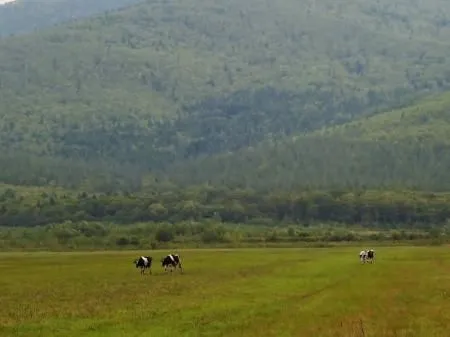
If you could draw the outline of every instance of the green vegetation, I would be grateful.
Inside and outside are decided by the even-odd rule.
[[[166,247],[173,246],[191,247],[220,245],[229,247],[279,245],[327,245],[334,242],[371,241],[383,242],[402,241],[413,241],[419,244],[442,243],[450,239],[450,193],[392,192],[380,190],[330,191],[310,191],[296,192],[276,191],[266,194],[249,190],[223,189],[208,187],[184,189],[164,189],[135,194],[119,193],[94,194],[56,188],[16,188],[5,185],[0,187],[0,249],[97,249]]]
[[[175,182],[182,185],[197,184],[207,182],[214,185],[226,184],[230,187],[249,187],[261,189],[290,189],[297,190],[302,188],[339,189],[364,189],[368,188],[383,189],[407,188],[411,189],[448,191],[450,187],[448,172],[450,165],[450,144],[448,136],[450,132],[450,93],[431,96],[406,107],[380,113],[335,127],[329,127],[304,135],[262,142],[256,146],[231,153],[209,156],[180,162],[166,170],[165,175]]]
[[[440,95],[431,95],[425,99],[413,105],[400,109],[378,114],[336,127],[322,130],[314,133],[321,136],[340,136],[359,140],[401,142],[409,142],[413,141],[419,144],[429,144],[450,145],[450,105],[450,93]]]
[[[0,336],[195,336],[382,336],[448,336],[450,307],[447,294],[450,254],[442,248],[382,247],[382,243],[440,245],[450,241],[450,141],[450,3],[439,0],[407,0],[364,2],[357,0],[281,0],[263,3],[259,0],[171,0],[59,0],[36,4],[28,0],[0,7],[0,168],[0,230],[0,250],[91,250],[137,249],[141,251],[97,253],[0,253]],[[158,262],[165,249],[204,247],[314,247],[354,245],[362,247],[324,249],[182,250],[186,274],[163,276]],[[147,252],[155,258],[154,275],[141,277],[131,261]],[[380,247],[376,264],[360,266],[356,252],[370,244]]]
[[[450,193],[410,192],[392,192],[380,190],[330,191],[307,191],[292,193],[281,191],[263,194],[249,190],[231,190],[205,187],[193,189],[152,191],[154,193],[136,194],[125,193],[89,194],[85,192],[73,193],[20,193],[8,188],[0,194],[0,226],[31,226],[61,222],[66,220],[77,221],[109,221],[128,224],[138,221],[167,222],[214,220],[225,223],[276,224],[281,222],[302,224],[306,226],[316,223],[334,223],[360,225],[367,227],[388,228],[394,226],[405,228],[430,228],[436,225],[446,225],[450,216]]]
[[[339,224],[322,224],[318,226],[308,226],[295,224],[258,224],[254,225],[222,223],[216,220],[198,222],[192,221],[164,222],[145,222],[123,225],[108,222],[82,221],[66,221],[62,223],[32,227],[0,227],[0,251],[57,251],[114,250],[178,248],[223,247],[231,248],[248,247],[327,247],[356,244],[376,246],[387,244],[424,246],[429,245],[441,245],[450,241],[450,227],[430,227],[426,229],[409,228],[397,229],[371,229]]]
[[[449,188],[440,182],[448,162],[445,156],[443,165],[436,164],[436,158],[445,152],[434,140],[417,155],[415,147],[391,145],[389,136],[385,144],[357,143],[354,150],[347,150],[348,144],[326,139],[316,148],[308,140],[289,146],[284,141],[333,125],[344,123],[407,103],[431,92],[446,90],[449,86],[450,4],[437,0],[360,2],[355,0],[336,1],[284,0],[263,3],[257,0],[232,0],[224,4],[203,0],[177,0],[169,2],[154,0],[33,33],[0,40],[0,151],[9,153],[2,160],[2,181],[17,184],[80,186],[91,185],[90,190],[139,190],[144,186],[148,170],[159,180],[164,179],[183,185],[207,182],[270,189],[284,179],[287,172],[299,172],[283,184],[291,187],[293,181],[317,187],[344,186],[396,186],[426,189]],[[434,139],[444,137],[445,129],[437,123],[428,127]],[[419,131],[405,126],[402,140],[416,137]],[[216,170],[216,165],[225,166],[214,156],[224,157],[232,171]],[[333,165],[340,160],[357,166],[340,168]],[[323,146],[331,153],[340,153],[340,157],[323,155]],[[106,8],[106,2],[102,2],[89,13]],[[275,152],[264,142],[280,144]],[[126,4],[126,0],[114,2],[111,7]],[[28,172],[20,170],[26,159]],[[61,4],[44,8],[66,8]],[[259,154],[252,158],[253,146]],[[215,164],[203,159],[211,156]],[[84,7],[81,0],[73,5]],[[180,174],[186,165],[187,174]],[[250,159],[257,163],[245,165]],[[266,170],[272,175],[268,180]]]
[[[4,184],[0,189],[0,250],[35,249],[41,250],[142,248],[222,246],[226,247],[324,245],[353,242],[413,242],[417,244],[441,244],[450,240],[450,193],[395,192],[372,190],[347,192],[343,191],[307,191],[291,193],[281,191],[263,194],[248,190],[206,188],[162,190],[137,194],[123,193],[93,194],[55,188],[13,188]]]
[[[185,274],[164,275],[158,260],[168,251],[149,251],[156,261],[152,275],[140,276],[132,261],[146,251],[98,253],[12,253],[1,254],[0,331],[0,336],[85,336],[89,337],[150,336],[291,336],[350,337],[376,336],[383,337],[407,335],[413,337],[433,336],[443,337],[448,335],[449,327],[450,303],[448,299],[450,256],[448,248],[379,247],[375,264],[360,265],[358,258],[359,247],[347,248],[317,249],[193,250],[180,252],[185,268]]]

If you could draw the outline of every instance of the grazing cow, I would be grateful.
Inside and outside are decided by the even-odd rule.
[[[183,271],[181,262],[180,258],[178,254],[169,254],[161,260],[162,264],[162,267],[164,267],[164,269],[167,273],[167,267],[170,267],[171,273],[175,268],[176,270],[177,266],[180,268],[181,272]]]
[[[362,250],[359,254],[360,259],[361,263],[365,263],[367,258],[367,252],[366,250]]]
[[[140,257],[134,261],[134,263],[136,266],[136,268],[140,268],[141,270],[141,275],[145,274],[145,269],[149,269],[150,274],[152,274],[151,269],[152,261],[152,257],[148,256],[142,256]]]

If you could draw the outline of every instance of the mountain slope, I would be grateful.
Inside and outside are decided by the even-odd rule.
[[[412,2],[403,0],[368,3],[355,0],[333,1],[294,0],[266,1],[255,0],[222,2],[205,0],[182,0],[163,1],[149,0],[135,6],[28,35],[2,39],[0,43],[0,149],[23,155],[42,156],[70,164],[108,166],[112,163],[134,166],[138,169],[165,169],[175,161],[238,150],[264,141],[313,131],[329,125],[342,123],[427,93],[446,89],[450,82],[450,27],[445,19],[450,13],[450,3],[437,0]],[[46,182],[58,173],[42,173]],[[56,163],[48,171],[59,170]],[[11,157],[12,176],[15,163]],[[126,175],[127,168],[117,168]]]
[[[338,136],[368,140],[385,140],[398,142],[415,140],[416,141],[430,142],[450,144],[450,94],[443,94],[441,95],[432,95],[412,106],[358,120],[341,126],[328,128],[314,133],[323,136]]]
[[[307,135],[274,142],[266,142],[255,147],[228,154],[202,158],[179,164],[166,171],[166,176],[180,184],[196,184],[207,183],[264,189],[286,189],[303,187],[318,188],[358,188],[362,187],[411,188],[431,190],[449,190],[448,170],[450,165],[450,92],[436,96],[430,97],[411,106],[383,113],[336,127],[328,128]]]

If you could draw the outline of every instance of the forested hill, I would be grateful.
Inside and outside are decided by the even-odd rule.
[[[211,183],[216,186],[225,183],[231,187],[249,187],[263,189],[335,188],[353,189],[364,188],[406,188],[426,190],[450,190],[449,172],[450,166],[450,92],[439,95],[433,95],[410,106],[378,114],[339,126],[327,128],[302,136],[291,137],[276,141],[266,141],[255,147],[228,154],[204,157],[175,165],[165,175],[180,184],[196,184]]]
[[[423,143],[427,143],[450,144],[450,93],[436,95],[431,95],[425,99],[409,106],[391,111],[360,119],[340,126],[327,128],[314,132],[315,135],[326,136],[342,136],[348,138],[354,138],[362,140],[387,140],[393,142],[403,141],[408,142],[413,141]]]
[[[250,146],[270,152],[263,142],[269,141],[284,144],[284,139],[355,119],[429,93],[448,89],[450,81],[450,3],[438,0],[360,2],[356,0],[281,0],[277,1],[231,0],[225,3],[207,0],[181,0],[163,1],[149,0],[126,8],[29,34],[0,39],[0,145],[2,170],[0,180],[15,183],[86,185],[93,183],[111,187],[136,186],[149,169],[166,171],[176,162],[233,152],[237,158]],[[327,145],[324,150],[316,149],[315,155],[322,159],[324,151],[333,151]],[[283,165],[294,172],[296,162],[286,161]],[[82,4],[81,0],[72,0],[73,6]]]
[[[12,34],[27,33],[36,30],[65,22],[87,17],[107,11],[122,8],[132,4],[140,2],[140,0],[44,0],[17,0],[10,2],[0,5],[0,36],[7,36]]]

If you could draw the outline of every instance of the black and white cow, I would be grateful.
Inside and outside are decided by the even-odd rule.
[[[362,250],[359,254],[360,261],[361,263],[365,263],[367,258],[367,252],[366,250]]]
[[[167,273],[167,267],[170,267],[170,271],[172,272],[178,266],[182,273],[183,269],[182,268],[181,260],[178,254],[170,254],[166,256],[161,260],[162,266]]]
[[[145,274],[145,269],[149,269],[150,274],[152,274],[151,269],[152,261],[152,257],[148,256],[142,256],[140,257],[134,261],[136,268],[140,268],[141,269],[141,273],[142,275]]]
[[[371,263],[373,263],[374,262],[375,254],[373,249],[371,249],[367,251],[367,255],[366,259]]]

